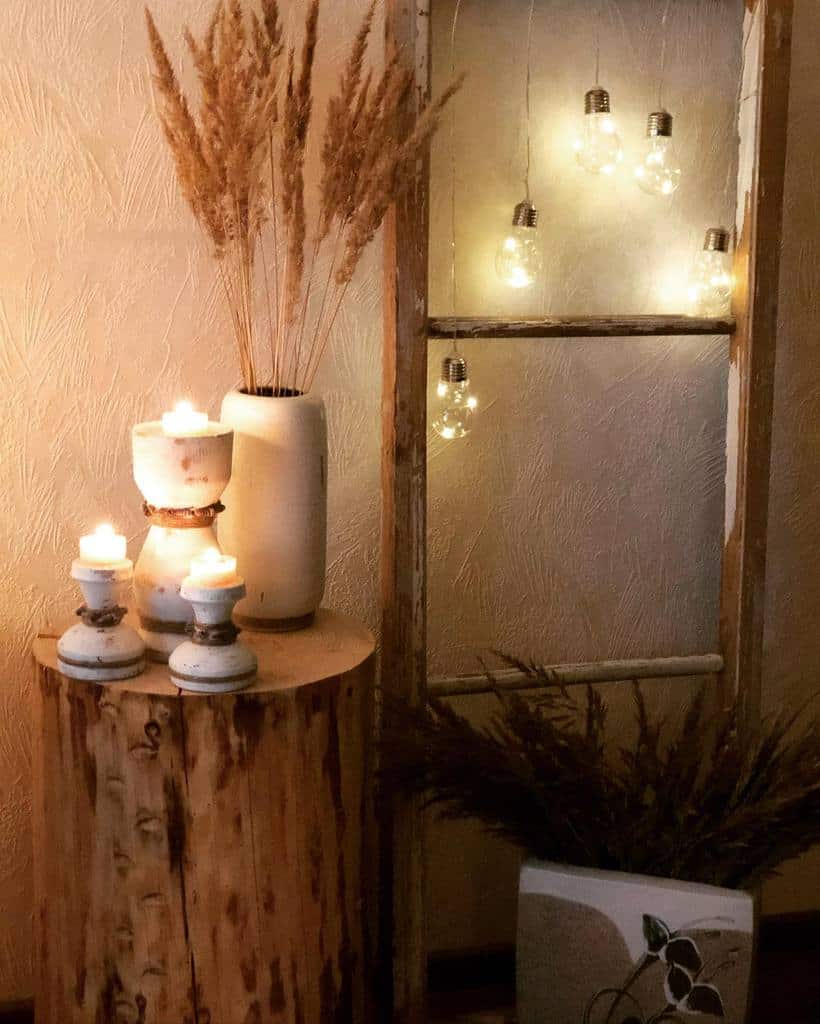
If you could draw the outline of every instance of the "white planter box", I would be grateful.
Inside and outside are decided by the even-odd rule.
[[[520,873],[517,954],[518,1024],[662,1024],[700,1020],[743,1024],[747,1018],[755,926],[754,902],[749,893],[663,879],[575,868],[540,862],[525,862]]]

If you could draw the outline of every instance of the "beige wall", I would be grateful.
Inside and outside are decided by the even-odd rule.
[[[724,338],[463,343],[483,411],[469,439],[448,444],[430,436],[430,666],[435,674],[474,668],[476,655],[494,647],[550,661],[698,652],[716,649],[720,546],[722,533],[727,346]],[[533,198],[540,207],[547,261],[546,286],[530,295],[506,291],[494,277],[493,249],[515,202],[522,198],[524,53],[527,0],[468,0],[461,5],[456,63],[469,72],[455,127],[459,314],[647,312],[671,308],[664,290],[671,267],[686,270],[706,225],[734,221],[736,114],[743,2],[695,0],[670,5],[665,102],[676,116],[675,131],[685,177],[672,202],[645,197],[628,177],[603,187],[575,167],[569,145],[591,77],[592,26],[575,0],[535,0],[532,88]],[[810,691],[820,645],[817,537],[820,514],[816,297],[820,276],[818,252],[816,43],[820,36],[820,14],[813,0],[798,0],[788,169],[781,344],[778,366],[766,670],[766,689],[773,703],[795,700]],[[466,825],[439,825],[430,832],[430,946],[447,949],[509,941],[513,937],[517,855]],[[611,0],[603,5],[601,83],[609,88],[627,153],[637,149],[646,112],[654,108],[663,0]],[[433,311],[449,314],[450,142],[446,129],[434,145],[430,291]],[[767,889],[767,911],[820,907],[820,856]],[[435,80],[448,76],[452,0],[440,0],[433,21]],[[664,710],[676,709],[692,688],[675,681],[650,685]],[[617,722],[625,721],[624,694],[609,688]],[[481,715],[480,702],[463,701],[459,706]],[[432,356],[445,354],[447,343],[436,343]]]
[[[30,638],[76,606],[67,570],[80,532],[105,515],[125,527],[135,554],[144,528],[129,462],[129,427],[187,393],[213,412],[237,374],[210,266],[175,189],[170,164],[150,110],[141,6],[128,0],[27,0],[0,8],[3,60],[0,64],[0,466],[6,512],[0,521],[0,669],[0,1001],[30,992],[31,857],[29,823],[31,716]],[[431,444],[431,668],[438,672],[471,665],[477,652],[497,643],[554,659],[706,648],[713,645],[722,482],[725,343],[703,340],[485,345],[471,349],[487,415],[466,447]],[[728,45],[736,4],[673,3],[680,35],[670,49],[669,102],[685,149],[707,154],[698,185],[664,218],[630,188],[597,198],[565,162],[564,136],[589,79],[588,28],[571,24],[577,0],[540,5],[545,23],[533,88],[538,144],[533,167],[545,223],[559,243],[545,309],[602,311],[613,303],[639,312],[655,307],[653,268],[685,262],[704,221],[728,217],[725,180],[731,165],[729,90],[737,53],[712,67],[705,54]],[[808,690],[820,643],[812,612],[818,608],[817,540],[820,379],[813,288],[818,288],[816,170],[818,89],[812,64],[820,27],[815,0],[798,0],[776,425],[767,678],[772,698]],[[364,269],[318,386],[328,402],[331,425],[330,601],[376,623],[380,286],[376,252]],[[432,945],[438,948],[503,941],[511,935],[515,859],[504,849],[457,828],[432,849]],[[521,147],[520,117],[473,105],[458,123],[460,210],[467,219],[461,253],[489,252],[481,237],[500,230],[520,190],[509,150]],[[651,101],[657,19],[637,14],[635,2],[606,5],[611,53],[602,66],[622,123],[635,128]],[[522,67],[512,59],[524,0],[486,10],[473,28],[477,53],[482,19],[491,33],[489,55],[476,68],[479,80],[496,75],[499,97]],[[360,0],[326,0],[324,17],[331,41],[320,61],[322,90],[364,5]],[[819,895],[811,865],[772,889],[773,907],[801,907]],[[193,0],[163,0],[154,6],[167,34],[186,20],[201,26],[210,5]],[[464,284],[464,312],[500,309],[489,275]],[[448,310],[440,245],[434,236],[432,299],[439,312]],[[442,232],[447,213],[439,145],[434,172],[435,227]],[[529,396],[523,411],[512,383],[516,366]],[[447,0],[437,0],[436,40],[441,40]],[[606,239],[618,239],[618,269],[613,276]],[[657,697],[675,703],[682,691]],[[679,98],[671,85],[688,82]],[[706,91],[696,81],[708,69]]]
[[[0,811],[0,1002],[30,992],[32,886],[29,820],[32,728],[30,641],[36,631],[66,616],[79,603],[68,573],[79,534],[106,516],[127,532],[135,556],[145,529],[140,497],[131,479],[129,430],[136,421],[154,417],[178,397],[189,396],[216,415],[222,394],[237,381],[237,370],[213,270],[175,186],[171,164],[151,107],[142,4],[131,0],[22,0],[0,6],[0,424],[0,466],[4,512],[0,520]],[[381,284],[377,249],[362,269],[317,388],[328,401],[331,440],[329,601],[375,624],[378,536]],[[366,6],[364,0],[325,1],[323,47],[318,74],[320,98],[325,95],[345,46]],[[182,22],[201,27],[211,8],[209,0],[158,0],[153,6],[160,26],[180,56]],[[304,2],[292,3],[294,25],[301,24]]]
[[[696,338],[481,341],[464,343],[481,409],[473,433],[459,445],[430,436],[430,669],[435,674],[475,666],[476,654],[494,646],[553,661],[707,651],[715,648],[722,520],[727,357],[726,338]],[[536,0],[533,43],[531,193],[542,214],[540,232],[546,256],[545,286],[518,292],[501,285],[494,271],[494,248],[509,226],[513,205],[523,197],[525,42],[528,0],[468,0],[462,3],[457,36],[458,67],[470,75],[455,108],[458,314],[647,313],[676,307],[666,287],[684,280],[708,225],[733,222],[737,143],[735,127],[743,0],[695,0],[670,6],[665,101],[676,116],[675,139],[687,177],[672,201],[647,196],[638,189],[628,167],[615,179],[592,177],[576,166],[571,143],[583,115],[583,93],[593,84],[593,22],[574,0]],[[663,0],[621,0],[603,5],[601,82],[609,89],[628,159],[641,145],[647,114],[657,102]],[[433,313],[450,313],[450,137],[446,125],[433,145],[430,301]],[[453,0],[433,4],[434,78],[438,84],[449,76],[449,33]],[[449,343],[436,341],[431,351],[431,378]]]

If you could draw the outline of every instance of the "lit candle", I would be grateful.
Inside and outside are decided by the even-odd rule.
[[[93,534],[85,535],[80,538],[80,560],[91,565],[104,566],[121,562],[126,559],[126,539],[124,535],[117,534],[111,524],[100,524]]]
[[[162,427],[165,434],[171,436],[183,437],[200,435],[206,432],[208,428],[208,417],[207,413],[196,411],[190,402],[182,401],[177,404],[172,412],[162,413]]]
[[[216,588],[234,586],[240,581],[236,571],[236,558],[228,555],[224,555],[217,549],[212,547],[207,549],[200,555],[192,559],[187,583],[194,587],[211,587]]]

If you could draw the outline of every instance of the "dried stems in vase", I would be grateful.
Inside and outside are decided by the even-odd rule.
[[[412,182],[422,155],[438,125],[444,107],[461,84],[456,81],[414,118],[403,117],[414,76],[397,53],[389,57],[380,75],[364,69],[376,6],[373,0],[354,39],[319,135],[313,119],[313,70],[318,39],[320,0],[309,3],[301,49],[285,46],[277,0],[260,0],[259,10],[245,10],[242,0],[218,0],[204,35],[199,42],[187,28],[184,35],[197,77],[200,107],[194,115],[149,9],[146,13],[160,120],[173,156],[181,191],[210,243],[233,328],[245,388],[249,393],[298,394],[310,390],[359,261],[396,197]],[[315,138],[321,170],[316,210],[307,210],[304,163]]]

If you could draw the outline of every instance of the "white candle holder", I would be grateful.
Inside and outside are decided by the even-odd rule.
[[[152,660],[167,662],[172,651],[184,641],[193,617],[191,606],[180,594],[181,583],[188,573],[192,559],[210,548],[218,546],[214,528],[215,518],[223,508],[219,500],[230,479],[233,447],[233,431],[219,423],[209,422],[204,432],[189,436],[166,435],[160,420],[135,425],[132,436],[134,478],[144,498],[144,512],[152,523],[135,568],[135,594],[141,632]]]
[[[257,659],[254,653],[236,638],[240,630],[232,622],[233,606],[246,594],[244,581],[238,578],[236,582],[225,586],[200,586],[189,576],[182,583],[180,595],[192,605],[194,616],[192,638],[175,648],[169,659],[169,668],[172,682],[182,689],[202,693],[220,693],[241,690],[253,683],[257,673]]]
[[[139,675],[145,669],[145,644],[138,632],[122,622],[126,609],[119,602],[126,585],[133,575],[133,563],[128,559],[107,565],[95,565],[77,558],[72,565],[72,577],[78,581],[86,602],[77,612],[82,621],[68,629],[59,639],[57,647],[59,670],[65,675],[74,679],[102,682],[126,679]]]

